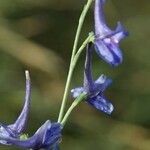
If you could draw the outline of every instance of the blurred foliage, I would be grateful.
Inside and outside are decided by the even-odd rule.
[[[27,132],[31,136],[35,131],[46,119],[50,119],[56,121],[64,88],[72,46],[79,15],[85,1],[77,0],[12,0],[0,0],[0,90],[0,122],[9,124],[13,122],[21,109],[24,95],[24,70],[29,68],[32,80],[32,103],[29,122]],[[107,21],[113,29],[119,19],[129,31],[130,35],[127,39],[122,42],[121,46],[124,51],[124,63],[119,67],[114,69],[102,62],[95,53],[93,61],[93,70],[95,77],[103,73],[113,78],[114,82],[107,92],[107,97],[111,99],[115,107],[115,111],[111,117],[105,115],[82,103],[74,112],[63,133],[63,137],[61,149],[70,150],[89,150],[93,149],[118,150],[150,150],[150,68],[150,44],[149,40],[150,34],[150,1],[146,0],[109,0],[106,10]],[[83,69],[84,59],[80,59],[79,65],[75,71],[72,87],[82,84],[83,76]],[[81,43],[89,31],[93,30],[93,11],[92,8],[87,17],[82,34]],[[19,148],[0,146],[0,150],[17,149]]]

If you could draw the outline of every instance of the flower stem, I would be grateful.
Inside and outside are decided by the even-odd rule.
[[[86,5],[85,5],[83,10],[80,16],[78,25],[75,38],[73,48],[71,60],[72,61],[75,54],[76,53],[78,44],[81,31],[85,18],[88,11],[93,1],[94,0],[88,0]]]
[[[64,117],[61,122],[62,125],[64,126],[70,115],[73,109],[82,101],[86,99],[87,95],[84,93],[81,94],[81,95],[76,98],[66,113]]]
[[[66,104],[66,103],[68,96],[70,84],[72,78],[73,72],[79,58],[81,53],[86,46],[89,42],[93,41],[94,34],[92,33],[89,34],[89,35],[83,43],[74,57],[71,63],[70,62],[70,66],[67,80],[65,89],[64,96],[63,98],[61,107],[59,115],[58,122],[60,123],[63,117]]]
[[[94,41],[95,37],[94,38],[94,33],[92,32],[90,32],[88,37],[86,39],[78,50],[74,57],[73,62],[75,64],[76,64],[83,50],[86,46],[87,44]]]
[[[83,10],[80,16],[78,25],[75,38],[73,47],[71,59],[70,64],[68,75],[67,79],[64,93],[62,102],[59,114],[58,121],[59,122],[61,122],[62,119],[64,114],[66,103],[68,96],[70,84],[71,81],[74,68],[74,67],[71,66],[75,66],[73,62],[74,57],[76,53],[78,44],[81,31],[85,18],[86,15],[91,5],[93,0],[88,0],[86,5],[85,5]]]

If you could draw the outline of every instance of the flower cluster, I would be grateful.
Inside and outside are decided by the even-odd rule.
[[[100,57],[101,58],[109,64],[113,65],[114,66],[118,66],[122,61],[122,53],[119,47],[119,41],[124,38],[128,34],[124,29],[120,22],[119,21],[115,31],[112,31],[106,24],[104,17],[103,7],[106,1],[107,0],[95,0],[95,14],[94,12],[95,20],[95,37],[94,46],[97,53]],[[82,93],[84,93],[88,95],[86,102],[94,107],[99,110],[107,114],[111,114],[114,108],[112,104],[105,98],[103,94],[106,88],[111,84],[112,80],[108,78],[104,75],[101,75],[98,79],[94,81],[92,75],[92,64],[91,60],[92,56],[92,44],[90,43],[87,45],[86,56],[84,71],[84,82],[83,87],[78,87],[74,89],[71,90],[72,95],[75,99],[77,97]]]
[[[98,79],[94,80],[92,74],[92,55],[94,47],[100,59],[101,57],[104,61],[113,66],[117,66],[122,63],[123,58],[122,53],[119,47],[119,43],[121,39],[125,38],[128,34],[123,27],[119,21],[116,28],[117,29],[112,30],[107,26],[105,21],[103,8],[106,0],[95,0],[95,9],[94,13],[95,23],[95,34],[91,33],[78,50],[77,49],[78,42],[81,29],[85,16],[93,0],[88,0],[84,8],[80,18],[76,36],[73,48],[71,60],[70,67],[67,80],[63,99],[58,119],[58,121],[52,123],[49,119],[37,130],[33,136],[29,137],[24,133],[27,124],[29,113],[30,105],[31,97],[30,99],[31,91],[31,83],[29,73],[28,71],[25,72],[26,76],[26,89],[25,100],[23,108],[17,120],[13,124],[7,125],[0,123],[0,144],[7,145],[15,145],[22,148],[29,149],[37,150],[41,149],[48,150],[59,150],[59,144],[61,140],[61,133],[64,126],[69,116],[72,111],[81,101],[85,100],[85,102],[99,110],[109,115],[113,112],[114,108],[112,104],[104,95],[106,89],[112,82],[112,80],[104,75],[100,75]],[[70,92],[69,87],[71,82],[71,78],[76,64],[79,57],[82,51],[86,46],[86,56],[84,70],[84,79],[83,86],[72,89],[71,92],[72,95],[75,100],[66,112],[65,115],[65,109],[66,101],[68,97],[68,93]]]

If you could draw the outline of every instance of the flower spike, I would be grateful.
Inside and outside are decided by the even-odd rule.
[[[119,47],[119,43],[121,39],[125,38],[128,34],[123,27],[120,22],[117,23],[117,27],[116,30],[112,31],[106,24],[105,18],[104,15],[103,7],[106,1],[107,0],[95,0],[95,14],[94,12],[95,20],[95,32],[96,36],[95,43],[95,48],[98,55],[105,61],[113,66],[117,66],[122,63],[123,58],[122,53]]]
[[[107,114],[111,114],[113,110],[113,106],[108,100],[107,101],[103,95],[103,93],[107,87],[111,84],[112,80],[108,78],[104,75],[102,75],[95,81],[93,80],[92,75],[92,67],[91,63],[92,59],[92,49],[91,42],[88,46],[87,44],[86,58],[85,62],[84,77],[84,85],[83,87],[79,87],[71,90],[71,92],[74,98],[78,97],[81,93],[85,93],[89,96],[88,97],[86,101],[86,102],[94,107],[99,110]]]

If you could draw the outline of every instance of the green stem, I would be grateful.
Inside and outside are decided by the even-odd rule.
[[[79,49],[77,53],[74,57],[74,58],[71,63],[70,66],[70,67],[67,80],[65,90],[63,99],[59,115],[58,122],[60,123],[63,117],[65,108],[68,95],[69,91],[70,83],[72,78],[73,72],[79,58],[81,53],[86,46],[89,42],[93,41],[94,34],[92,33],[89,34],[89,35],[83,43]]]
[[[72,61],[77,49],[78,44],[79,40],[79,38],[81,31],[85,18],[86,15],[93,1],[94,0],[88,0],[86,5],[85,5],[83,10],[80,16],[78,25],[75,38],[73,48],[71,60]]]
[[[72,64],[74,67],[73,60],[76,53],[78,44],[79,38],[81,31],[85,18],[86,15],[91,5],[93,0],[88,0],[87,3],[84,8],[79,19],[79,21],[77,29],[75,38],[72,52],[71,60],[69,70],[67,79],[64,93],[62,102],[59,114],[58,121],[59,122],[61,122],[62,119],[64,114],[66,103],[68,96],[70,84],[71,81],[74,68],[73,66],[72,68]]]
[[[64,126],[70,115],[74,108],[82,101],[86,99],[87,95],[83,93],[81,95],[76,98],[66,113],[62,121],[61,122],[62,125]]]
[[[74,71],[74,69],[81,54],[84,49],[89,42],[93,42],[94,40],[94,34],[92,31],[83,43],[79,49],[74,57],[73,61],[72,59],[72,64],[71,71],[73,69]],[[66,123],[67,119],[72,111],[78,104],[78,103],[82,101],[86,96],[85,94],[81,94],[72,104],[70,108],[69,108],[62,121],[61,122],[62,126],[63,125]],[[71,72],[73,73],[73,71]]]
[[[92,32],[90,32],[89,35],[83,43],[75,55],[73,61],[74,64],[76,64],[83,50],[86,46],[88,43],[93,42],[95,37],[94,38],[94,33]]]

